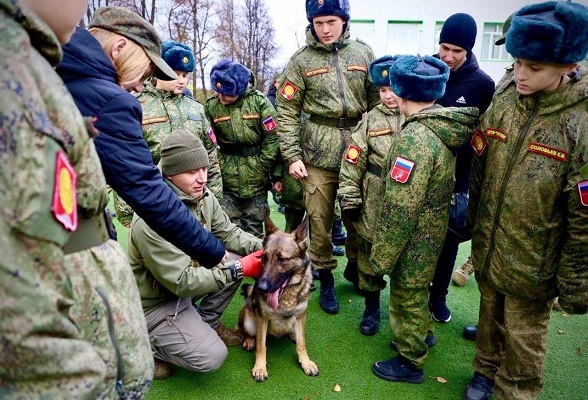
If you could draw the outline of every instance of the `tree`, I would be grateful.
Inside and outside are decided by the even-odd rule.
[[[212,20],[215,15],[212,5],[212,0],[172,0],[167,20],[167,28],[169,36],[173,40],[187,45],[191,47],[195,57],[197,74],[196,71],[192,74],[192,81],[194,90],[196,96],[197,78],[199,76],[202,89],[201,102],[206,101],[206,77],[205,70],[212,58],[214,51],[212,47],[212,42],[215,38],[215,32],[213,28]]]
[[[80,26],[84,28],[89,24],[97,8],[104,6],[120,6],[125,7],[138,14],[147,20],[153,25],[156,18],[156,0],[88,0],[88,6],[86,14],[84,18],[80,23]]]

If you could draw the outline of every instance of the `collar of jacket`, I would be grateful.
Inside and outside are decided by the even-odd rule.
[[[142,93],[149,94],[147,95],[152,95],[154,97],[160,98],[164,100],[169,99],[176,99],[184,95],[182,94],[184,93],[178,94],[174,94],[173,92],[169,92],[162,89],[157,88],[150,83],[146,84],[145,83]]]
[[[195,206],[204,198],[210,194],[208,188],[205,188],[203,195],[199,198],[195,198],[185,193],[172,183],[168,178],[164,176],[164,181],[172,190],[178,197],[183,203],[189,207],[191,206]],[[160,168],[160,164],[158,167]]]

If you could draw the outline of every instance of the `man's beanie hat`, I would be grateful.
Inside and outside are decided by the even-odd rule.
[[[409,55],[398,56],[398,57],[391,67],[389,72],[390,78],[390,85],[395,94],[405,99],[420,102],[425,102],[435,100],[441,98],[445,92],[446,83],[449,77],[449,67],[442,61],[436,58],[428,56],[420,57]]]
[[[503,25],[502,31],[502,35],[499,39],[495,41],[495,46],[499,46],[504,44],[506,39],[506,35],[510,27],[511,22],[513,17],[515,13],[512,13],[505,21]]]
[[[572,64],[583,60],[588,52],[588,7],[577,3],[550,1],[523,7],[515,13],[506,37],[506,49],[514,57],[537,62],[548,62],[560,64]]]
[[[164,175],[169,176],[175,175],[209,166],[209,159],[208,154],[201,141],[196,135],[186,130],[174,130],[162,140],[161,147],[161,161],[162,171]]]
[[[470,53],[475,43],[477,32],[477,26],[475,20],[468,14],[462,13],[458,13],[450,16],[445,22],[441,30],[439,43],[448,43],[462,48]]]
[[[156,66],[158,70],[156,73],[157,78],[165,80],[174,80],[178,78],[174,71],[161,57],[162,45],[161,40],[154,27],[147,21],[137,14],[123,7],[117,7],[110,6],[98,8],[95,12],[93,19],[89,24],[89,28],[100,28],[123,36],[133,41],[143,49],[149,58]]]
[[[193,53],[189,46],[177,42],[170,41],[163,43],[161,55],[165,62],[175,71],[193,72],[195,67],[195,61]]]
[[[314,18],[322,16],[333,15],[341,17],[346,22],[348,22],[350,18],[350,11],[349,0],[306,0],[306,13],[308,21],[312,23]]]
[[[223,59],[212,67],[210,77],[212,89],[219,93],[229,96],[239,96],[244,93],[247,88],[251,75],[249,70],[246,67],[239,63],[234,63],[227,59]]]
[[[389,72],[390,68],[395,61],[399,56],[393,56],[387,55],[374,60],[370,63],[369,68],[370,75],[372,79],[373,84],[378,87],[386,86],[390,86]]]

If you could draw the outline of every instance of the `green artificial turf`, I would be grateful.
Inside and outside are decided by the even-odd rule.
[[[479,295],[474,278],[462,289],[451,285],[447,303],[452,312],[451,322],[444,324],[435,323],[438,345],[430,350],[425,368],[425,383],[420,385],[387,382],[376,377],[370,370],[375,361],[388,359],[397,354],[388,347],[391,335],[387,310],[389,294],[386,288],[382,293],[382,318],[378,333],[371,337],[362,336],[357,329],[363,310],[363,298],[354,293],[353,287],[341,277],[346,261],[346,257],[337,257],[339,266],[335,271],[336,287],[341,311],[335,315],[325,314],[318,305],[318,290],[313,293],[308,305],[306,338],[309,356],[318,365],[320,374],[316,377],[307,377],[298,364],[294,343],[287,338],[269,339],[267,352],[268,380],[259,384],[249,375],[254,362],[254,354],[239,347],[230,347],[228,358],[219,370],[209,373],[195,373],[174,366],[174,374],[168,379],[154,382],[146,399],[151,400],[175,399],[303,399],[461,399],[465,388],[473,373],[471,365],[475,350],[475,344],[460,337],[463,327],[477,322]],[[553,312],[549,330],[548,353],[545,366],[545,384],[540,400],[588,400],[588,316],[571,316],[561,312]],[[243,300],[238,294],[222,317],[223,324],[235,327]],[[270,196],[271,217],[278,226],[284,227],[284,216],[278,213]],[[460,247],[456,265],[460,265],[469,256],[470,248],[468,241]],[[126,230],[117,224],[121,244],[126,248]],[[341,391],[333,391],[337,384]]]

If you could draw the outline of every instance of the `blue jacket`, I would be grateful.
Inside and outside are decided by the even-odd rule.
[[[199,223],[169,187],[165,184],[159,171],[153,163],[151,154],[142,134],[142,112],[140,104],[131,94],[117,84],[117,72],[97,40],[86,30],[78,28],[69,43],[63,47],[64,55],[62,62],[57,66],[57,71],[66,84],[83,116],[97,118],[95,126],[99,132],[95,139],[95,144],[107,182],[129,205],[142,218],[160,235],[175,245],[202,265],[209,267],[218,264],[225,255],[225,246]]]
[[[446,89],[444,94],[436,103],[446,107],[475,107],[479,109],[480,117],[490,105],[494,93],[495,85],[491,77],[480,69],[476,58],[474,54],[470,51],[465,62],[461,67],[454,71],[450,71],[449,79],[446,85]],[[469,188],[470,174],[473,152],[471,146],[468,142],[458,149],[456,156],[456,180],[454,190],[455,193],[461,192],[467,193]],[[438,54],[434,56],[439,58]]]

